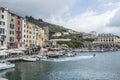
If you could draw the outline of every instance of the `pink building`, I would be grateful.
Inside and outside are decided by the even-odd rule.
[[[16,48],[21,47],[22,47],[22,24],[23,18],[19,16],[16,16],[16,21],[15,34],[15,46]]]

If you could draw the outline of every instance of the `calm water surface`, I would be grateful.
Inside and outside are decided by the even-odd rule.
[[[0,76],[4,77],[10,80],[120,80],[120,51],[118,52],[111,52],[99,53],[95,53],[97,55],[96,57],[92,57],[93,53],[78,53],[78,55],[74,57],[67,58],[51,59],[46,61],[36,62],[22,62],[16,63],[16,68],[11,69],[3,71],[0,71]]]

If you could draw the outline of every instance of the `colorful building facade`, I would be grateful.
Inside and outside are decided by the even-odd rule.
[[[4,8],[0,7],[0,49],[1,47],[12,48],[28,48],[26,47],[30,48],[38,46],[38,45],[42,47],[43,46],[44,38],[44,30],[38,26],[33,23],[30,22],[24,18],[11,12],[6,8]]]
[[[44,30],[38,26],[36,26],[37,30],[36,28],[36,35],[37,37],[36,42],[37,40],[36,45],[39,46],[43,47],[44,37]]]

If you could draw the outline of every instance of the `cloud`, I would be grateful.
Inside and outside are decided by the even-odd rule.
[[[112,16],[108,24],[106,25],[113,27],[120,27],[120,8],[118,8],[113,17]]]
[[[93,31],[93,30],[98,32],[99,33],[106,33],[104,32],[109,33],[114,33],[120,35],[119,30],[119,28],[114,27],[110,27],[107,25],[112,17],[113,17],[118,10],[118,8],[111,10],[109,10],[100,14],[98,14],[98,13],[91,10],[91,11],[84,12],[83,14],[79,14],[71,18],[66,21],[60,17],[59,18],[57,17],[56,19],[55,15],[53,18],[50,18],[55,20],[50,20],[52,24],[53,23],[60,24],[69,28],[73,29],[77,31],[84,32],[88,32]]]
[[[31,15],[37,18],[48,18],[52,15],[55,15],[61,13],[61,11],[62,11],[67,8],[71,6],[76,0],[63,0],[65,1],[61,0],[0,0],[0,4],[1,6],[10,8],[11,10],[17,14],[25,16],[27,15]]]
[[[91,7],[86,9],[85,9],[87,5],[78,5],[76,7],[77,0],[42,0],[0,0],[0,5],[4,7],[7,7],[14,12],[19,15],[21,15],[26,16],[26,15],[30,16],[34,16],[36,18],[41,18],[46,21],[49,22],[63,26],[73,29],[77,31],[84,32],[96,31],[100,33],[104,32],[113,33],[120,35],[120,31],[119,33],[120,27],[116,27],[120,25],[120,19],[119,21],[120,13],[120,2],[116,0],[97,0],[98,4],[91,8],[92,5],[88,7]],[[74,10],[72,9],[70,8],[73,8],[74,5],[76,9],[74,9],[79,11],[79,7],[84,7],[84,12],[75,14],[75,15],[70,13],[74,11]]]
[[[116,7],[120,6],[120,2],[109,2],[102,5],[107,6],[111,7],[109,6],[115,6]]]

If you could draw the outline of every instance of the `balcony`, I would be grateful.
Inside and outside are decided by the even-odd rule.
[[[6,37],[5,35],[0,35],[0,41],[4,41]]]
[[[0,37],[0,41],[4,41],[4,39]]]
[[[21,33],[23,31],[21,30],[14,30],[18,33]]]

